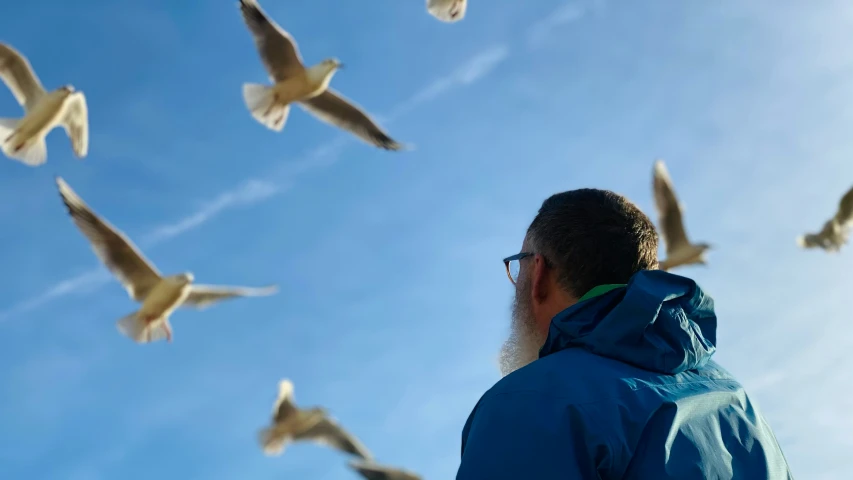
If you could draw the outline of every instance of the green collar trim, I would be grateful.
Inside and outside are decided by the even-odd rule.
[[[599,296],[618,288],[624,287],[628,284],[605,284],[594,287],[590,290],[577,301],[580,302],[594,297]]]

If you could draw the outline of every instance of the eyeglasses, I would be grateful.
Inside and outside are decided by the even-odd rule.
[[[520,268],[520,260],[535,254],[531,252],[522,252],[503,259],[503,263],[505,264],[507,276],[514,285],[516,284],[519,276]]]

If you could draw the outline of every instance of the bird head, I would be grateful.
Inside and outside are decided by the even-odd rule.
[[[324,60],[320,63],[330,72],[333,72],[339,69],[344,68],[344,65],[336,58],[332,57]]]
[[[334,74],[338,69],[342,68],[342,64],[335,58],[329,58],[307,69],[307,74],[310,82],[319,86],[324,89],[327,88]]]
[[[181,279],[181,280],[188,284],[190,284],[194,282],[194,277],[193,273],[189,272],[185,272],[177,276]]]
[[[75,92],[75,88],[72,85],[68,84],[69,85],[64,85],[59,88],[59,90],[61,90],[69,94]]]

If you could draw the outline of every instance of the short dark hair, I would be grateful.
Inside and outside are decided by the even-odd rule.
[[[579,189],[556,194],[544,201],[528,230],[528,241],[534,252],[543,255],[550,266],[556,270],[561,286],[574,296],[579,298],[596,286],[604,284],[625,284],[638,271],[658,268],[658,237],[653,223],[642,211],[624,197],[611,191],[595,189]]]

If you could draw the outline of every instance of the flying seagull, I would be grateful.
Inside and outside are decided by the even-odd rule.
[[[172,331],[168,318],[176,308],[183,306],[201,309],[225,299],[244,296],[264,296],[273,294],[278,290],[275,285],[259,288],[202,285],[194,284],[194,275],[189,272],[163,277],[158,271],[123,233],[92,211],[61,177],[56,177],[60,195],[74,223],[87,238],[96,255],[121,283],[133,300],[141,303],[141,309],[120,319],[116,324],[120,332],[139,343],[153,342],[164,338],[171,343]]]
[[[367,462],[351,461],[349,466],[367,480],[421,480],[420,476],[410,471],[382,465],[372,462]]]
[[[62,126],[71,140],[72,148],[76,156],[81,159],[87,156],[89,139],[87,102],[83,93],[75,91],[74,86],[66,85],[50,92],[46,92],[26,57],[10,46],[0,42],[0,77],[26,112],[22,119],[0,118],[0,147],[7,157],[18,160],[27,165],[35,167],[45,163],[47,159],[46,135],[55,127]]]
[[[279,395],[274,405],[271,426],[260,431],[258,437],[264,453],[270,456],[280,455],[284,450],[287,443],[294,441],[311,441],[329,446],[369,461],[372,460],[372,455],[359,440],[347,432],[321,408],[317,407],[301,409],[294,405],[294,385],[289,379],[282,379],[279,384]]]
[[[427,0],[426,3],[428,12],[436,18],[442,21],[451,23],[459,21],[463,19],[465,15],[467,7],[467,0]]]
[[[821,231],[817,233],[811,233],[803,235],[797,238],[797,243],[803,248],[821,248],[829,252],[838,252],[843,245],[847,243],[850,226],[853,221],[853,187],[842,196],[837,212],[833,217],[825,223]]]
[[[275,131],[281,131],[288,117],[291,103],[296,103],[322,121],[351,132],[367,143],[386,150],[400,150],[405,147],[394,140],[381,128],[358,106],[328,87],[332,77],[342,65],[336,58],[330,58],[308,68],[304,66],[295,40],[284,30],[268,18],[256,0],[241,0],[239,5],[243,18],[253,37],[262,61],[274,85],[270,86],[248,83],[243,85],[244,100],[253,117],[262,124]]]
[[[660,270],[669,270],[676,267],[693,264],[706,264],[704,253],[712,247],[708,243],[702,243],[692,244],[688,239],[683,222],[682,213],[682,208],[675,194],[671,180],[663,160],[656,160],[654,167],[654,173],[653,188],[655,201],[659,217],[659,227],[666,246],[666,259],[660,262]]]

